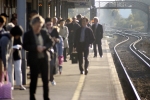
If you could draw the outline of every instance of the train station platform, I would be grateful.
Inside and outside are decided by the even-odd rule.
[[[71,61],[65,62],[63,66],[63,70],[62,75],[56,75],[55,77],[55,81],[57,82],[56,86],[52,86],[50,82],[50,96],[51,100],[125,100],[124,98],[123,91],[120,84],[119,80],[113,61],[109,48],[108,43],[106,39],[103,39],[103,58],[97,57],[98,58],[93,58],[93,51],[91,48],[90,51],[89,60],[90,62],[88,75],[80,75],[79,69],[77,64],[71,64]],[[13,94],[14,100],[29,100],[29,87],[27,84],[27,89],[26,91],[22,91],[18,90],[17,89],[13,90]],[[43,100],[43,92],[41,79],[39,77],[37,91],[36,96],[37,100]]]

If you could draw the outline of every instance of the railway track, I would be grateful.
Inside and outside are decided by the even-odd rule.
[[[130,84],[135,96],[136,100],[150,100],[150,84],[147,83],[150,83],[150,68],[149,70],[150,65],[149,63],[150,61],[148,57],[144,54],[138,50],[137,49],[135,45],[142,40],[142,37],[137,36],[129,34],[116,34],[118,35],[127,38],[121,42],[120,42],[114,46],[114,50],[117,57],[127,78],[129,83]]]

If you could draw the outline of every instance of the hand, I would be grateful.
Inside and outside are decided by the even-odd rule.
[[[76,50],[76,48],[73,48],[73,52],[77,51]]]
[[[43,52],[44,48],[43,46],[37,46],[37,51],[39,52]]]
[[[7,67],[4,67],[4,71],[7,71]]]

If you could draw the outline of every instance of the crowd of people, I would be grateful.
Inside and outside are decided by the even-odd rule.
[[[49,80],[52,85],[56,85],[55,78],[54,80],[54,75],[58,73],[62,74],[63,67],[63,63],[67,62],[67,56],[69,55],[71,61],[72,59],[72,52],[77,50],[79,64],[79,68],[80,74],[88,75],[88,69],[89,63],[88,58],[90,45],[93,45],[94,53],[94,57],[97,57],[97,51],[96,47],[98,44],[99,55],[102,59],[103,55],[102,50],[102,44],[101,40],[103,37],[103,28],[99,21],[98,17],[93,17],[93,23],[91,24],[88,19],[80,14],[71,18],[66,19],[60,18],[44,18],[38,14],[36,10],[31,11],[29,20],[30,22],[28,26],[27,32],[24,33],[22,27],[17,24],[17,15],[11,18],[11,22],[6,25],[6,16],[1,15],[0,18],[0,81],[2,81],[3,72],[7,72],[10,81],[12,85],[12,91],[14,88],[14,75],[13,68],[15,71],[15,75],[16,85],[20,86],[21,91],[27,89],[22,85],[22,81],[21,58],[21,52],[20,52],[22,48],[27,51],[27,62],[30,69],[30,92],[29,90],[30,96],[30,100],[36,100],[35,97],[38,75],[41,74],[43,85],[43,96],[44,100],[50,100],[49,95]],[[83,57],[85,63],[83,68]],[[23,34],[23,42],[21,38]]]

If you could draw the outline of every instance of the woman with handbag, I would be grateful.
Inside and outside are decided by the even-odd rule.
[[[42,30],[42,26],[43,26],[45,21],[44,20],[40,15],[36,15],[34,16],[33,16],[30,22],[32,29],[27,32],[24,34],[23,43],[23,48],[28,51],[28,59],[30,67],[30,80],[31,78],[30,85],[30,100],[36,100],[35,97],[36,90],[37,84],[38,74],[41,73],[41,75],[43,83],[43,96],[44,100],[50,100],[49,95],[49,74],[48,76],[49,70],[49,62],[50,62],[48,50],[49,49],[51,48],[53,43],[50,37],[46,31],[44,30]]]

